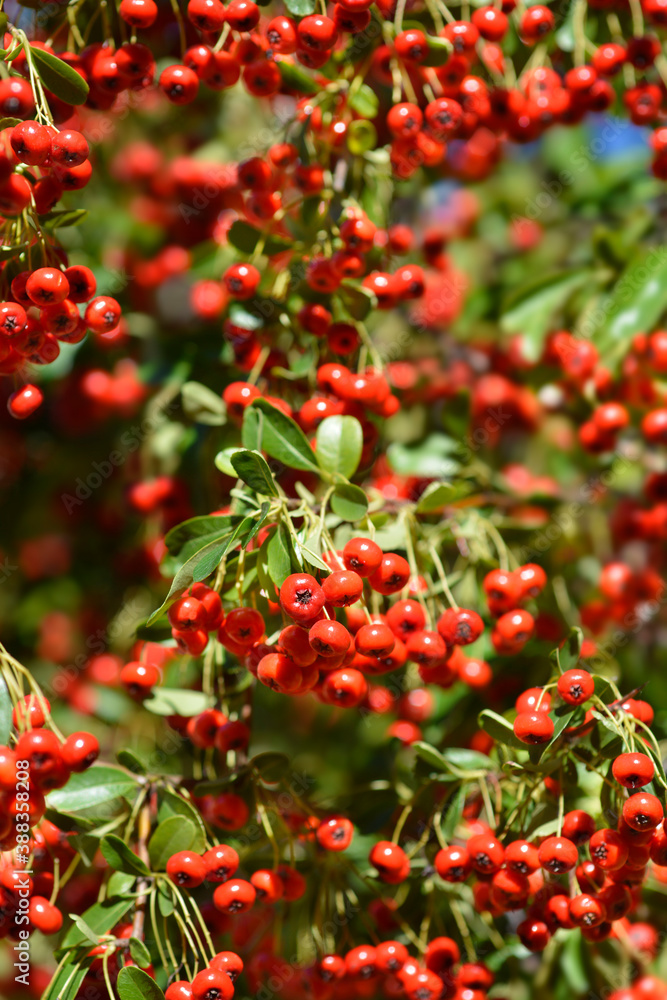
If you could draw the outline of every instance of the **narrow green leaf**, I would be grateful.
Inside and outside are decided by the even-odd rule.
[[[126,899],[104,901],[103,903],[97,903],[89,908],[81,915],[87,926],[98,936],[108,933],[122,918],[133,905],[133,899]],[[62,943],[63,949],[84,944],[87,938],[75,924],[68,931]]]
[[[72,67],[55,55],[41,49],[30,46],[30,54],[36,70],[44,86],[56,96],[66,103],[73,105],[80,105],[85,103],[89,90],[88,84]]]
[[[144,875],[150,875],[150,869],[125,843],[120,837],[112,834],[102,838],[100,845],[101,852],[111,867],[118,871],[123,871],[129,874]]]
[[[0,744],[6,745],[13,728],[13,706],[5,680],[0,675]]]
[[[603,318],[600,326],[595,330],[581,329],[580,335],[590,337],[600,353],[601,362],[612,371],[616,371],[637,331],[651,331],[666,309],[664,290],[667,285],[667,251],[663,246],[639,250],[619,278],[610,293],[603,299],[597,312]]]
[[[289,532],[285,524],[281,521],[268,539],[267,547],[268,561],[268,570],[271,580],[279,588],[292,571],[291,550]]]
[[[542,352],[545,336],[556,320],[559,312],[566,304],[572,293],[591,281],[591,272],[579,269],[572,269],[549,274],[532,279],[515,291],[505,305],[500,325],[506,332],[522,334],[522,350],[528,355],[530,360],[537,360]]]
[[[70,209],[68,210],[59,210],[46,213],[40,216],[41,220],[49,225],[53,228],[61,228],[72,227],[80,224],[88,216],[88,210],[84,209]]]

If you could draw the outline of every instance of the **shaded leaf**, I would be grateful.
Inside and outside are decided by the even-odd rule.
[[[304,433],[295,421],[264,399],[257,399],[247,408],[259,410],[263,416],[261,439],[261,448],[274,458],[291,468],[307,471],[319,472],[314,453]]]
[[[64,102],[75,106],[85,103],[89,90],[88,84],[72,67],[52,53],[30,46],[30,54],[37,73],[45,87]]]
[[[164,1000],[164,994],[152,977],[139,968],[130,966],[122,968],[118,976],[116,988],[121,1000]]]
[[[236,473],[252,490],[263,495],[277,497],[279,494],[272,474],[268,464],[262,455],[256,451],[240,450],[233,453],[230,457],[230,463]]]
[[[159,824],[149,840],[148,850],[153,870],[161,872],[165,870],[166,863],[173,854],[186,850],[191,850],[197,839],[197,831],[193,823],[184,817],[178,816],[170,816]]]
[[[331,509],[341,519],[352,522],[360,520],[366,515],[368,508],[368,498],[360,487],[350,483],[337,484],[330,500]]]
[[[118,871],[139,875],[149,875],[150,871],[146,864],[130,849],[120,837],[112,834],[102,838],[100,845],[101,852],[111,867]]]

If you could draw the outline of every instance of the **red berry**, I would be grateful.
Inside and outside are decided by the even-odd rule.
[[[558,691],[562,698],[570,705],[577,705],[581,704],[590,698],[594,692],[594,679],[587,671],[579,669],[571,669],[562,674],[558,679],[557,686]]]
[[[224,970],[209,967],[196,975],[192,982],[192,1000],[230,1000],[234,995],[234,987],[231,980]]]
[[[344,817],[334,816],[321,821],[316,831],[316,838],[321,847],[328,851],[341,852],[347,849],[352,841],[353,829],[352,823]]]
[[[513,727],[514,733],[521,742],[535,745],[548,742],[552,738],[554,731],[554,723],[546,712],[521,712],[514,721]]]
[[[655,772],[655,767],[651,759],[645,754],[638,752],[622,754],[614,760],[612,767],[614,777],[624,788],[637,789],[649,784],[652,780]]]
[[[17,419],[25,419],[32,415],[40,406],[43,401],[43,395],[40,389],[36,386],[28,384],[10,395],[7,404],[7,409],[12,416]]]
[[[214,906],[223,913],[234,914],[244,912],[252,907],[256,898],[256,889],[250,882],[240,879],[233,879],[223,883],[216,888],[213,895]]]
[[[201,884],[206,876],[206,867],[201,856],[191,851],[181,851],[171,856],[166,865],[166,872],[174,883],[181,887],[192,888]]]

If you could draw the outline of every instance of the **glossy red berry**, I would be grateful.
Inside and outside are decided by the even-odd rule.
[[[69,735],[62,745],[61,750],[63,761],[70,771],[79,772],[87,769],[98,758],[100,751],[99,742],[93,734],[86,732],[80,732]]]
[[[316,831],[316,838],[321,847],[328,851],[339,852],[345,851],[352,841],[353,829],[352,823],[344,817],[334,816],[321,821]]]
[[[60,910],[45,898],[37,895],[31,897],[29,904],[29,911],[30,923],[38,930],[47,935],[54,934],[61,929],[63,921],[63,916]]]
[[[31,416],[41,405],[43,401],[43,392],[36,386],[28,384],[10,395],[8,399],[7,406],[8,412],[16,419],[25,419]]]
[[[579,669],[571,669],[562,674],[558,679],[557,686],[558,691],[564,701],[571,705],[576,705],[581,704],[589,699],[594,694],[594,679],[587,671]]]
[[[566,838],[562,837],[549,837],[539,846],[538,855],[541,867],[553,874],[560,874],[571,870],[577,865],[578,855],[576,845]]]
[[[624,753],[616,758],[612,765],[612,772],[615,779],[624,787],[632,789],[638,789],[650,783],[654,777],[655,769],[653,762],[647,755],[640,752]]]
[[[234,995],[234,987],[231,980],[224,970],[209,967],[196,975],[192,981],[192,1000],[230,1000]]]
[[[632,829],[639,832],[654,830],[663,819],[664,813],[662,806],[658,798],[650,793],[640,792],[630,796],[623,805],[622,814],[624,822]]]
[[[448,646],[463,646],[476,641],[483,632],[484,626],[482,619],[475,611],[461,608],[449,608],[441,616],[437,624],[437,629],[443,639]]]
[[[379,568],[383,558],[383,553],[378,545],[370,539],[362,538],[352,538],[345,546],[343,550],[343,559],[347,569],[352,570],[360,577],[369,577]]]
[[[201,856],[191,851],[181,851],[171,856],[168,860],[166,866],[166,872],[174,883],[180,887],[193,888],[201,884],[206,876],[206,867]]]
[[[248,881],[241,879],[233,879],[223,883],[216,888],[213,895],[214,906],[223,913],[232,914],[242,913],[252,907],[256,898],[256,891],[254,886]]]
[[[294,621],[301,623],[307,622],[315,618],[323,608],[325,602],[325,598],[323,590],[314,578],[307,574],[290,574],[280,588],[280,602],[283,609]]]
[[[546,712],[521,712],[515,719],[513,725],[514,733],[521,742],[535,745],[548,742],[552,738],[554,731],[554,723]]]

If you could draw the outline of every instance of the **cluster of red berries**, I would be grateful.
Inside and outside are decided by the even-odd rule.
[[[32,271],[20,271],[11,282],[12,299],[0,303],[0,374],[20,373],[28,364],[44,365],[53,362],[59,356],[61,343],[80,343],[89,329],[98,334],[105,334],[115,329],[120,321],[121,311],[118,302],[110,296],[95,296],[96,282],[90,269],[82,265],[73,265],[61,270],[61,266],[42,267]],[[42,401],[42,394],[38,387],[29,384],[14,392],[8,403],[9,412],[16,418],[25,418],[35,411]],[[79,311],[79,303],[87,303],[83,317]]]
[[[0,823],[0,841],[6,850],[14,849],[17,843],[16,823],[19,817],[26,816],[32,824],[40,820],[46,809],[44,797],[50,790],[63,787],[72,773],[85,770],[96,760],[99,753],[99,743],[92,734],[85,732],[74,733],[61,742],[53,731],[44,727],[49,704],[43,697],[30,695],[14,709],[14,724],[25,731],[20,732],[13,747],[6,746],[0,747],[0,787],[3,793],[3,814]],[[29,770],[29,786],[23,795],[17,789],[17,769]]]

